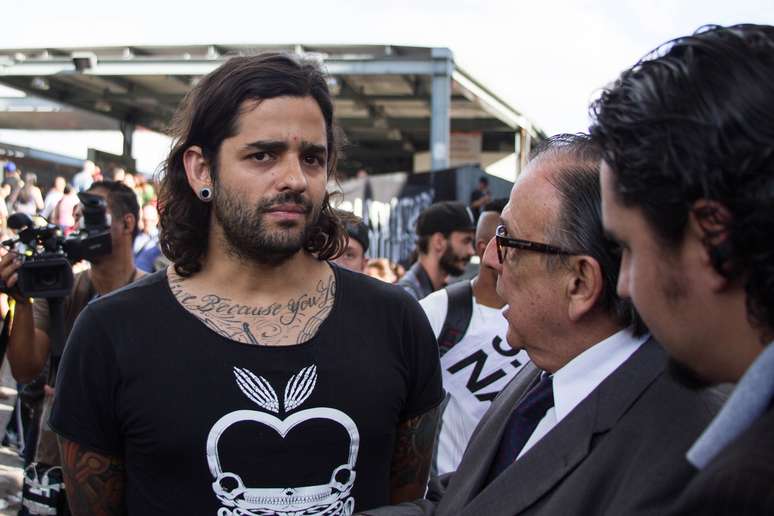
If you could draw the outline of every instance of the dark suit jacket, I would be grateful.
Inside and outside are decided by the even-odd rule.
[[[774,515],[774,408],[770,408],[766,413],[738,438],[730,444],[712,461],[694,477],[681,497],[675,514],[728,515]]]
[[[508,516],[525,514],[568,515],[599,515],[662,514],[665,508],[672,504],[695,472],[685,458],[686,451],[717,412],[721,401],[718,397],[698,393],[682,387],[665,374],[665,352],[652,338],[644,344],[555,427],[489,485],[484,484],[506,423],[513,409],[536,380],[540,370],[529,363],[501,393],[484,416],[472,437],[457,471],[441,479],[435,490],[444,491],[440,497],[431,491],[426,500],[368,511],[369,516],[432,514],[440,515]]]

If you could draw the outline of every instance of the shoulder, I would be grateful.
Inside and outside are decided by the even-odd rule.
[[[424,327],[430,328],[427,317],[416,299],[408,292],[398,285],[384,282],[361,273],[354,272],[334,265],[338,284],[336,288],[341,290],[341,302],[347,312],[367,314],[366,317],[380,317],[391,324],[397,324],[412,328],[412,332]],[[373,307],[379,307],[378,311],[374,311]]]
[[[774,514],[774,491],[771,487],[774,476],[774,448],[771,444],[771,411],[769,411],[769,422],[759,421],[750,431],[733,443],[691,481],[681,497],[675,514]],[[758,435],[751,438],[746,438],[751,432]]]
[[[418,302],[427,313],[437,313],[441,312],[445,315],[448,305],[448,291],[444,288],[436,291],[430,294]]]
[[[390,296],[393,289],[393,285],[367,275],[362,273],[356,272],[340,266],[332,262],[329,262],[334,272],[336,279],[340,284],[342,289],[351,289],[355,290],[364,288],[369,290],[370,295]]]
[[[418,275],[419,273],[419,266],[417,262],[404,275],[396,284],[398,286],[408,293],[415,299],[419,299],[423,298],[421,283]]]
[[[397,305],[401,306],[405,303],[410,302],[417,304],[416,300],[412,297],[396,284],[390,284],[362,273],[355,272],[344,268],[334,264],[331,264],[334,269],[337,281],[341,283],[336,288],[340,288],[347,298],[357,302],[361,301],[366,302],[373,307],[377,303],[386,303],[389,305]]]
[[[167,287],[167,281],[166,270],[162,270],[151,274],[146,274],[130,284],[106,295],[100,297],[89,303],[89,307],[92,311],[101,312],[110,312],[113,310],[125,310],[134,306],[146,312],[148,307],[147,303],[151,300],[158,300],[163,292]]]
[[[398,280],[397,284],[400,285],[413,284],[417,282],[416,269],[416,264],[408,269],[402,277]]]
[[[712,478],[716,480],[740,478],[766,478],[769,483],[774,480],[774,444],[772,444],[771,437],[774,433],[774,409],[770,409],[735,440],[728,445],[704,470],[708,478]]]
[[[440,333],[447,315],[448,309],[448,293],[446,289],[441,289],[430,294],[418,302],[425,313],[437,338]]]

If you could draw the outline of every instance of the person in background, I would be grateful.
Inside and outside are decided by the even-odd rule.
[[[9,213],[13,214],[13,209],[16,199],[24,184],[21,178],[20,172],[14,162],[8,160],[3,167],[3,184],[6,184],[10,186],[10,191],[6,198],[7,208]]]
[[[460,202],[444,201],[433,204],[420,213],[416,226],[416,247],[418,258],[416,262],[397,283],[418,300],[445,286],[448,276],[460,276],[475,252],[473,246],[475,223],[470,209]]]
[[[146,204],[142,207],[140,223],[140,231],[134,242],[134,251],[135,255],[144,249],[148,247],[148,243],[158,239],[158,224],[159,216],[156,207],[152,204]]]
[[[125,175],[126,173],[125,169],[120,167],[117,167],[113,169],[113,175],[112,180],[118,182],[124,182]]]
[[[387,283],[396,283],[399,278],[395,273],[391,262],[385,258],[370,258],[367,263],[365,273],[370,276]]]
[[[138,194],[142,201],[142,206],[149,203],[156,202],[156,196],[155,189],[153,185],[145,176],[141,174],[137,174],[135,177],[136,183],[136,190]]]
[[[367,254],[370,242],[369,237],[368,228],[359,217],[357,221],[350,221],[345,224],[348,237],[346,248],[342,254],[333,260],[336,264],[356,272],[365,273],[368,262]]]
[[[158,224],[159,216],[155,205],[149,203],[143,206],[141,214],[141,230],[134,242],[134,248],[135,262],[138,268],[145,272],[155,272],[155,263],[160,254]]]
[[[50,222],[59,226],[65,235],[69,234],[74,229],[75,221],[74,211],[79,202],[76,191],[67,184],[63,191],[63,195],[53,211]]]
[[[492,200],[489,190],[489,179],[485,176],[481,176],[478,183],[478,187],[471,193],[469,205],[474,216],[475,221],[477,222],[483,206],[484,206]]]
[[[26,214],[30,216],[35,215],[44,208],[44,201],[41,190],[37,185],[37,176],[33,173],[27,173],[24,177],[24,184],[16,199],[14,206],[14,211]]]
[[[692,35],[674,39],[626,71],[592,106],[592,136],[605,149],[602,167],[602,200],[604,227],[620,245],[623,254],[617,292],[631,300],[672,357],[670,373],[691,387],[729,382],[737,385],[721,412],[686,454],[695,475],[672,512],[687,515],[774,515],[774,26],[739,25],[728,27],[705,27]]]
[[[5,236],[7,228],[7,220],[9,215],[10,215],[7,202],[8,198],[11,193],[12,188],[10,184],[4,181],[0,187],[0,233],[2,233],[3,239],[7,238]]]
[[[102,172],[102,168],[99,166],[95,166],[93,174],[93,182],[101,182],[104,180],[104,176]]]
[[[94,180],[94,175],[96,171],[96,166],[91,160],[84,161],[82,170],[74,175],[72,179],[72,185],[76,194],[89,189]]]
[[[134,191],[135,190],[137,185],[136,180],[134,174],[125,171],[124,176],[122,182]]]
[[[35,449],[35,461],[52,467],[61,466],[62,461],[56,437],[49,427],[47,417],[52,404],[53,388],[57,371],[56,363],[52,362],[51,321],[48,299],[30,299],[23,296],[16,287],[21,263],[13,252],[6,252],[0,260],[0,277],[8,287],[10,295],[17,301],[8,342],[7,355],[14,378],[21,383],[28,383],[48,367],[47,396],[44,400],[37,445]],[[111,253],[92,259],[90,268],[75,274],[71,293],[63,301],[65,338],[70,334],[80,313],[95,297],[107,294],[130,283],[142,275],[135,267],[132,255],[132,242],[137,230],[138,207],[133,193],[121,183],[107,182],[94,182],[88,192],[105,198],[111,219],[110,235],[112,246]],[[34,508],[34,500],[26,500],[30,513]]]
[[[143,195],[141,190],[138,186],[137,176],[134,174],[126,172],[128,173],[125,173],[123,182],[130,188],[134,191],[137,197],[138,202],[142,207],[145,203],[143,200]]]
[[[48,191],[44,200],[44,205],[40,215],[49,221],[57,205],[64,195],[64,191],[67,184],[65,178],[62,176],[56,176],[52,188]]]

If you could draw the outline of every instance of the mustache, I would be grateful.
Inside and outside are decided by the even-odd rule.
[[[311,212],[313,207],[311,201],[298,192],[285,192],[274,197],[263,201],[257,207],[258,211],[263,212],[271,210],[276,206],[290,204],[300,206],[303,208],[305,215]]]

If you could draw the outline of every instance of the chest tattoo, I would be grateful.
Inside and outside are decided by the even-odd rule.
[[[316,334],[321,324],[329,314],[333,306],[335,298],[335,279],[332,274],[328,279],[318,281],[314,288],[298,296],[265,305],[253,305],[236,303],[230,298],[211,293],[196,295],[186,290],[184,278],[171,273],[169,280],[171,290],[179,303],[212,330],[229,339],[249,344],[264,345],[288,345],[306,342]]]

